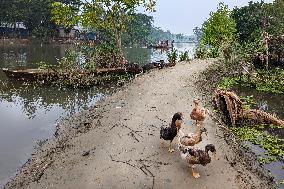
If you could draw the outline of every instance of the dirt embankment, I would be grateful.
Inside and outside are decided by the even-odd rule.
[[[198,179],[194,179],[186,162],[181,161],[178,150],[173,154],[169,154],[166,148],[161,148],[159,141],[159,130],[162,125],[167,126],[173,114],[179,111],[184,112],[185,121],[182,127],[184,132],[193,132],[197,129],[189,118],[192,107],[192,102],[194,98],[208,99],[200,93],[195,84],[198,79],[198,75],[210,65],[213,61],[201,61],[195,60],[190,63],[179,63],[176,67],[154,71],[138,77],[114,94],[98,104],[94,108],[79,114],[68,120],[64,120],[60,123],[59,128],[55,134],[55,139],[49,141],[40,148],[33,156],[32,160],[25,165],[22,170],[5,188],[58,188],[62,189],[69,188],[161,188],[188,188],[204,189],[263,188],[271,188],[268,181],[252,173],[237,159],[241,159],[223,139],[223,134],[210,116],[204,123],[209,132],[208,136],[197,147],[201,148],[210,143],[214,144],[220,157],[220,161],[214,160],[206,167],[200,166],[196,167],[202,177]]]

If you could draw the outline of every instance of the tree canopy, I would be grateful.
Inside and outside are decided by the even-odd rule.
[[[236,25],[235,20],[231,18],[230,13],[230,12],[227,6],[222,3],[220,3],[216,12],[211,12],[210,15],[209,19],[204,22],[202,30],[203,30],[203,35],[201,41],[202,45],[208,45],[214,48],[218,49],[223,42],[226,41],[231,41],[235,38],[236,30]]]
[[[30,34],[34,35],[38,37],[44,37],[52,35],[55,28],[55,24],[51,20],[51,5],[56,2],[60,2],[69,5],[79,4],[80,0],[1,0],[0,7],[0,25],[14,25],[17,23],[23,23],[24,25],[30,33]]]
[[[148,37],[151,31],[152,27],[153,17],[145,14],[140,13],[136,13],[130,16],[132,17],[126,22],[126,30],[123,34],[122,37],[122,41],[125,46],[134,45],[138,45],[136,46],[142,45],[144,44],[145,46],[148,42]]]
[[[232,12],[232,18],[235,19],[237,32],[239,36],[240,41],[244,42],[248,42],[258,40],[263,33],[263,32],[267,32],[271,35],[282,35],[284,32],[284,0],[276,0],[272,3],[264,3],[264,1],[258,2],[251,2],[246,6],[238,8],[234,8]]]
[[[135,12],[136,8],[140,6],[144,6],[146,10],[153,12],[156,1],[152,0],[103,0],[105,1],[97,0],[93,0],[91,1],[86,1],[79,3],[81,4],[72,5],[60,2],[56,2],[52,4],[52,12],[53,16],[52,19],[56,24],[65,26],[70,27],[80,23],[83,27],[96,30],[104,30],[114,37],[117,48],[119,51],[123,60],[122,41],[122,34],[126,29],[127,24]]]

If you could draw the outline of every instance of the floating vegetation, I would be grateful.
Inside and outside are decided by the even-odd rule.
[[[255,106],[257,104],[254,100],[254,98],[251,94],[251,96],[245,96],[247,97],[241,96],[240,97],[240,98],[243,104],[242,105],[242,106],[245,110],[252,109],[252,106]]]
[[[279,139],[275,136],[271,135],[265,130],[267,128],[262,125],[263,126],[256,127],[258,128],[248,126],[239,128],[231,128],[231,129],[236,136],[242,141],[246,141],[250,142],[255,145],[257,145],[266,150],[265,155],[267,157],[259,157],[258,160],[261,164],[266,164],[277,160],[278,159],[284,160],[284,145],[283,140]]]

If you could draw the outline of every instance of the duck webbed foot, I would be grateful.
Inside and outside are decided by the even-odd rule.
[[[175,152],[175,150],[170,148],[167,150],[171,153]]]
[[[194,166],[190,166],[191,168],[193,177],[197,179],[200,178],[200,174],[194,170],[195,167]]]
[[[168,151],[171,153],[175,152],[175,150],[171,148],[171,141],[170,144]]]
[[[162,139],[160,143],[161,144],[161,148],[164,148],[165,147],[164,142]]]

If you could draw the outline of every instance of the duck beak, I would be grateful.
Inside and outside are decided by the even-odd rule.
[[[219,160],[220,159],[216,152],[215,153],[214,151],[213,156],[215,160]]]

